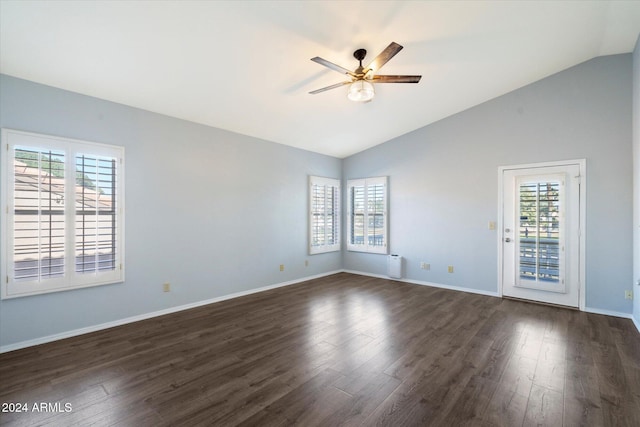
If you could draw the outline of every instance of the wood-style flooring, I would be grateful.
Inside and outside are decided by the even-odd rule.
[[[50,425],[58,426],[91,425],[152,426],[233,425],[260,426],[300,425],[470,426],[640,426],[640,335],[630,320],[342,273],[332,276],[0,355],[0,403],[27,403],[28,413],[0,413],[0,424],[13,426]],[[34,412],[32,407],[41,403],[50,404],[47,411]]]

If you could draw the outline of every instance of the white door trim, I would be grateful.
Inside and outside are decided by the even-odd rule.
[[[497,230],[498,266],[498,296],[503,297],[503,260],[504,217],[503,219],[504,211],[503,176],[505,171],[522,169],[543,168],[557,166],[562,166],[575,165],[579,166],[580,172],[579,207],[580,205],[579,223],[579,285],[578,289],[579,295],[579,310],[584,312],[586,304],[586,293],[585,289],[586,281],[586,188],[587,177],[586,159],[578,159],[576,160],[570,160],[503,166],[498,167],[498,225]]]

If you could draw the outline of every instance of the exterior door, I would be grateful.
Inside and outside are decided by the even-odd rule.
[[[564,165],[502,169],[503,198],[502,227],[502,295],[579,308],[580,298],[581,221],[580,206],[581,164],[568,164]]]

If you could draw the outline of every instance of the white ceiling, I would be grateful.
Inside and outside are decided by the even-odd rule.
[[[0,72],[6,74],[223,129],[342,158],[398,136],[597,56],[632,52],[640,30],[640,1],[456,1],[413,2],[319,1],[20,1],[0,0]],[[421,83],[376,85],[376,97],[371,103],[357,104],[346,100],[346,86],[312,96],[307,92],[345,80],[345,76],[310,61],[315,55],[353,70],[358,64],[351,54],[359,47],[369,51],[365,64],[393,41],[405,48],[382,69],[381,74],[422,74]]]

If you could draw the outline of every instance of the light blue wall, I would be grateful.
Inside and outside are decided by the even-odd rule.
[[[631,112],[632,59],[630,54],[596,58],[490,101],[345,159],[343,166],[343,179],[388,175],[390,184],[390,250],[406,258],[404,278],[497,293],[497,231],[488,230],[488,221],[498,221],[498,166],[587,158],[586,307],[631,314],[632,302],[624,299],[624,290],[630,287],[632,272],[632,162]],[[385,256],[347,252],[343,256],[345,269],[386,275]],[[431,264],[431,271],[419,269],[421,260]],[[447,273],[447,265],[454,265],[454,274]]]
[[[633,262],[633,281],[638,284],[634,288],[634,299],[633,314],[637,325],[640,330],[640,34],[639,36],[633,54],[633,150],[634,176],[633,180],[634,184],[634,206],[633,233],[634,237]]]
[[[152,113],[6,76],[0,76],[0,126],[15,129],[126,146],[126,283],[0,301],[0,346],[8,345],[203,300],[341,269],[341,253],[307,256],[307,190],[308,174],[341,178],[341,160]],[[163,282],[171,282],[172,292],[162,293]],[[285,272],[279,272],[279,264],[285,264]],[[311,265],[303,266],[307,258]]]

